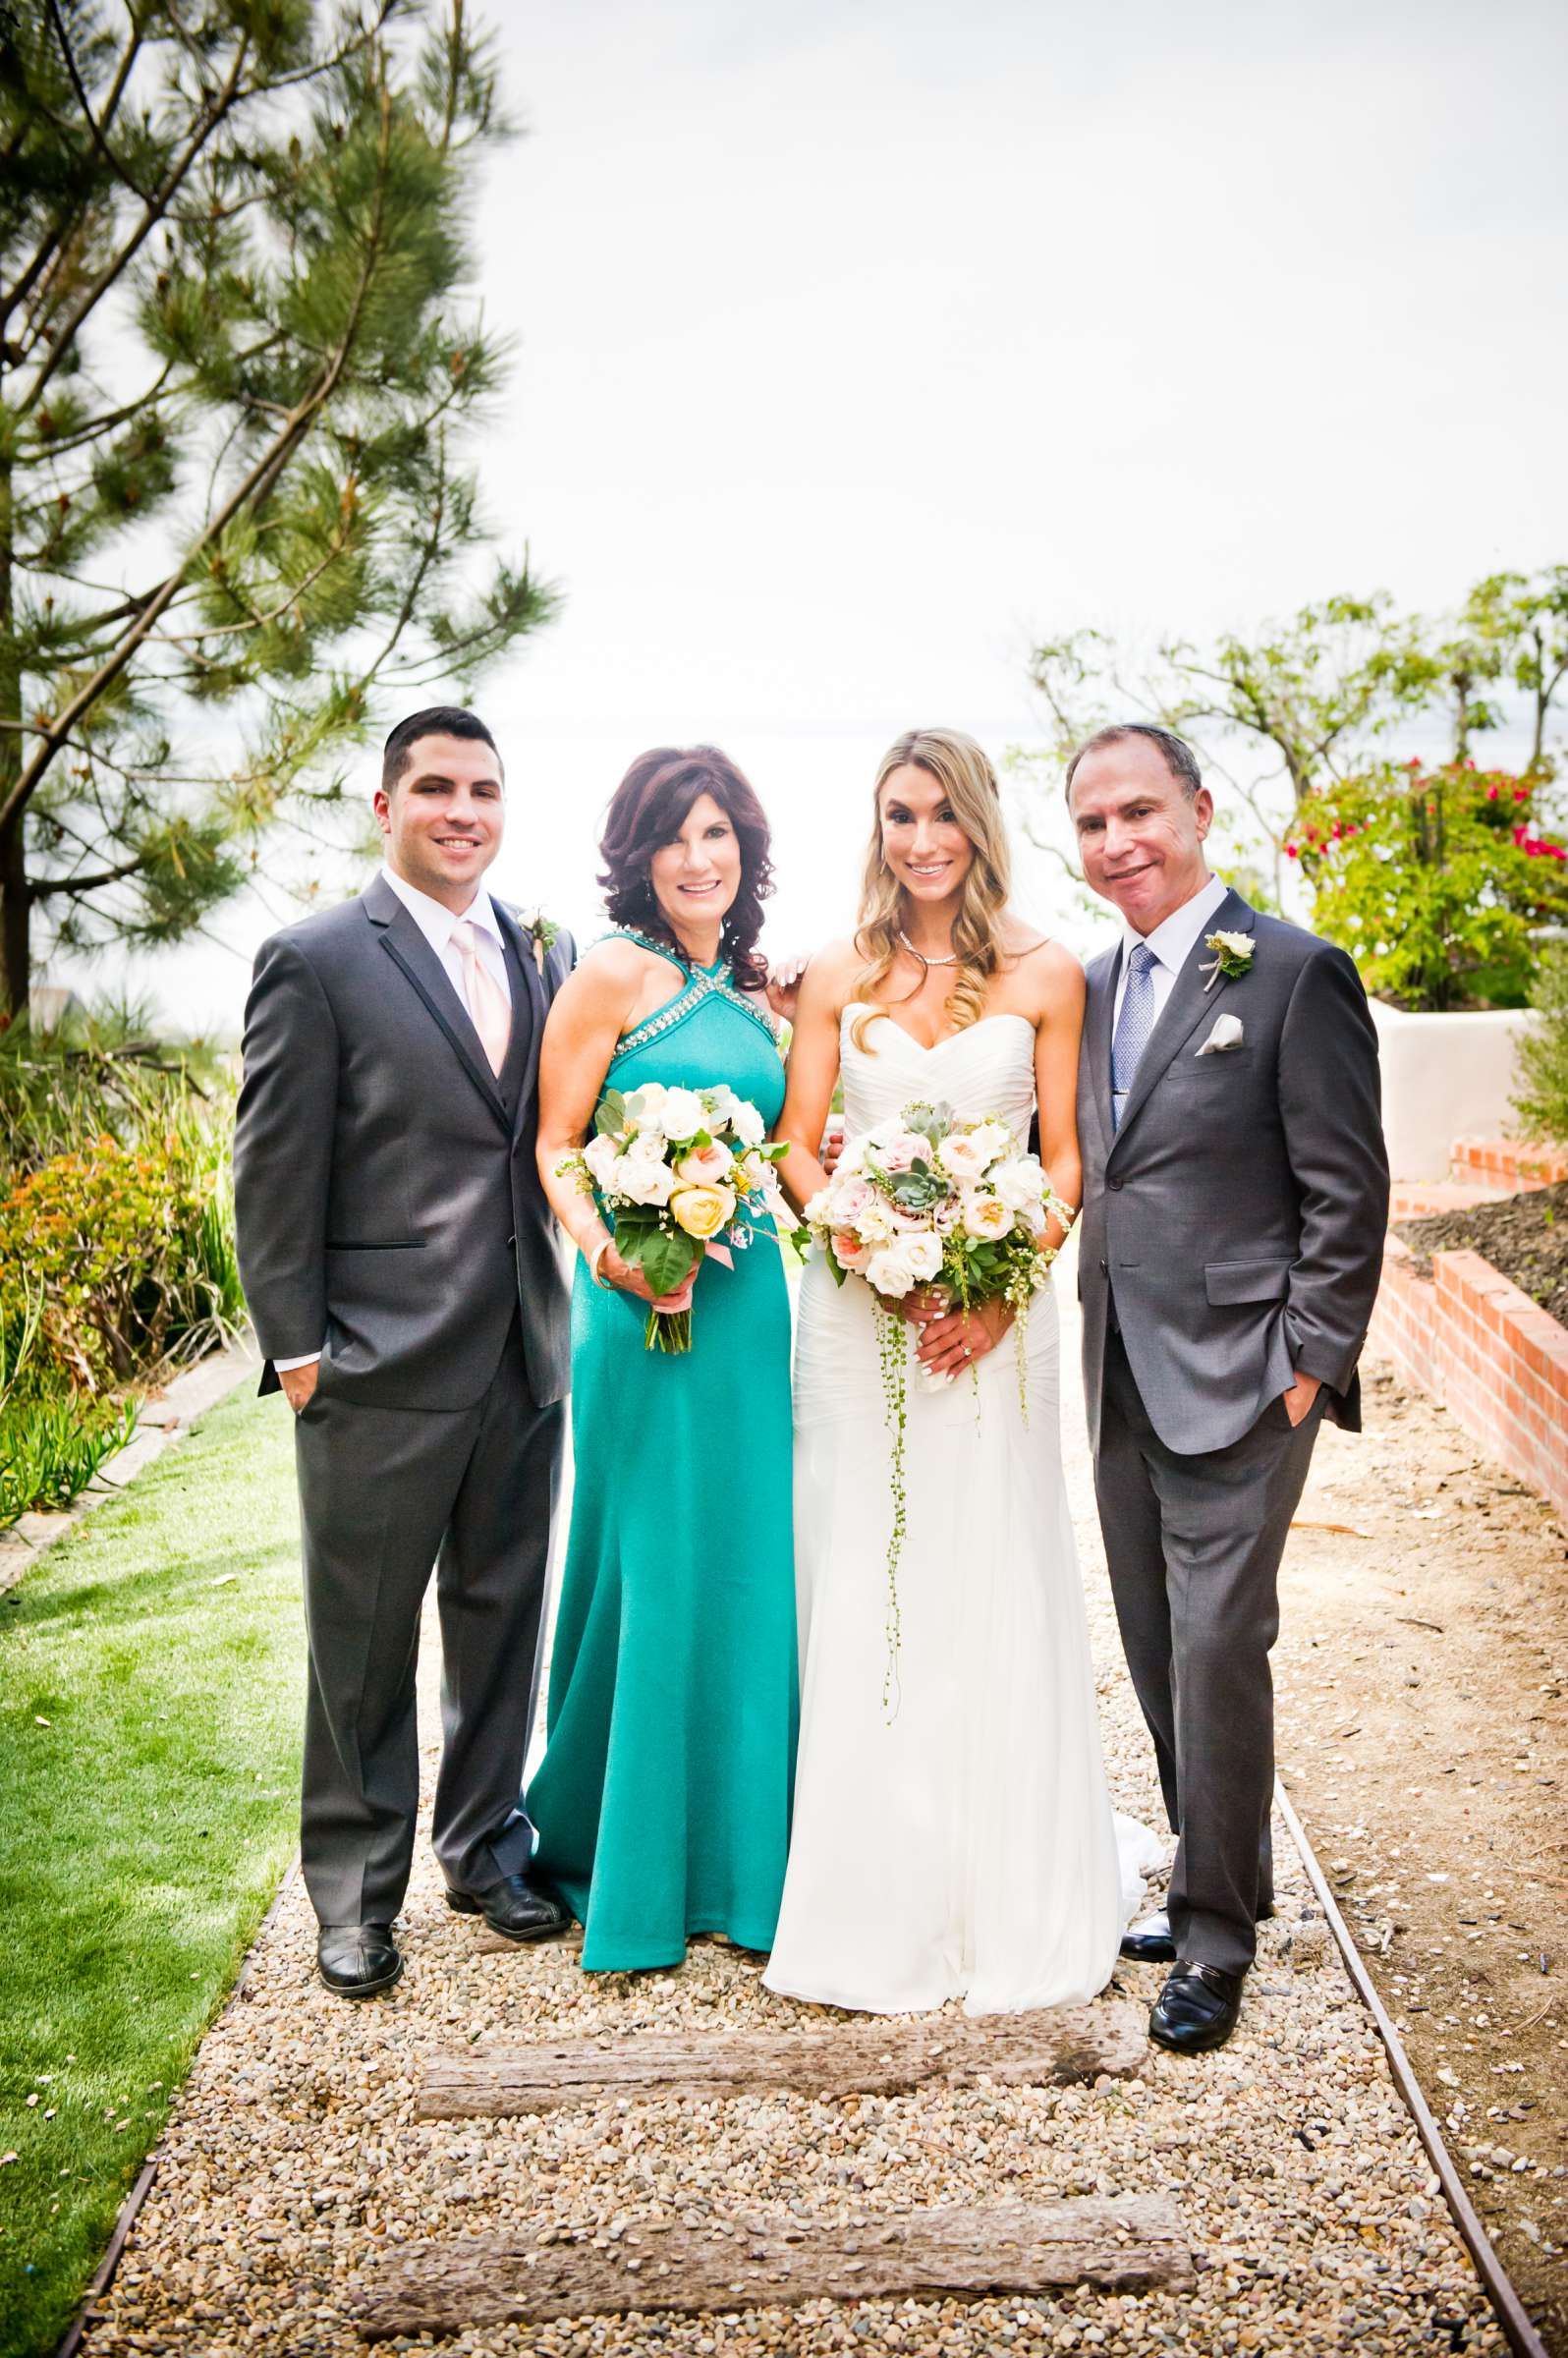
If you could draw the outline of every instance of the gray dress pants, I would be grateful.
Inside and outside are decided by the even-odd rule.
[[[1145,1409],[1118,1330],[1108,1340],[1095,1488],[1112,1590],[1126,1658],[1153,1743],[1169,1824],[1179,1837],[1167,1903],[1178,1955],[1234,1972],[1246,1970],[1256,1953],[1256,1920],[1272,1907],[1270,1818],[1274,1770],[1272,1683],[1268,1656],[1278,1630],[1277,1575],[1291,1520],[1305,1482],[1325,1399],[1321,1389],[1304,1423],[1293,1429],[1281,1401],[1274,1400],[1248,1433],[1226,1449],[1183,1457],[1161,1443]]]
[[[318,1392],[296,1421],[308,1664],[302,1815],[303,1875],[322,1925],[390,1924],[403,1902],[412,1859],[419,1795],[416,1678],[420,1608],[432,1570],[436,1572],[443,1659],[443,1753],[434,1800],[433,1846],[449,1885],[476,1892],[528,1866],[533,1831],[520,1805],[526,1749],[532,1720],[551,1521],[558,1489],[564,1406],[533,1407],[528,1389],[517,1320],[482,1401],[458,1413],[389,1410]]]

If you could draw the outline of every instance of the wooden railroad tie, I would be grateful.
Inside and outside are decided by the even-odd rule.
[[[612,2244],[545,2242],[518,2232],[426,2241],[389,2251],[369,2262],[350,2288],[351,2315],[365,2340],[589,2315],[790,2306],[815,2299],[978,2299],[996,2294],[1036,2295],[1082,2284],[1108,2291],[1183,2290],[1192,2282],[1192,2257],[1174,2207],[1165,2196],[911,2210],[837,2225],[812,2225],[790,2217],[691,2228],[678,2224],[634,2226]]]
[[[716,2037],[658,2036],[605,2041],[574,2039],[434,2056],[426,2062],[415,2113],[420,2120],[513,2116],[621,2097],[698,2101],[785,2093],[824,2098],[903,2094],[931,2082],[1050,2086],[1131,2076],[1146,2067],[1148,2049],[1143,2017],[1119,2000],[974,2020],[950,2017],[887,2024],[836,2024],[783,2034]]]

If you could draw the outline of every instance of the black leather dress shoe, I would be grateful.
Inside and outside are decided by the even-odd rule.
[[[507,1938],[522,1942],[550,1937],[566,1929],[572,1921],[569,1911],[552,1895],[532,1886],[520,1873],[503,1879],[478,1895],[447,1887],[448,1906],[462,1914],[481,1914],[491,1929]]]
[[[1141,1963],[1170,1963],[1175,1961],[1177,1952],[1167,1913],[1161,1909],[1132,1925],[1121,1937],[1120,1956]]]
[[[1179,1958],[1149,2015],[1149,2036],[1156,2043],[1176,2053],[1196,2053],[1219,2047],[1227,2040],[1239,2016],[1244,1977],[1204,1963]]]
[[[388,1990],[400,1979],[405,1962],[394,1941],[390,1928],[379,1923],[354,1926],[321,1927],[318,1934],[318,1971],[323,1984],[335,1993],[351,1998],[363,1998]]]

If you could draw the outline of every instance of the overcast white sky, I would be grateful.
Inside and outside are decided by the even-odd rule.
[[[479,699],[510,759],[512,815],[498,885],[591,932],[594,819],[630,757],[649,743],[715,737],[751,770],[779,835],[778,947],[812,943],[849,915],[877,753],[902,726],[938,720],[972,728],[994,753],[1032,729],[1023,659],[1033,638],[1092,623],[1134,638],[1247,624],[1330,591],[1386,587],[1412,605],[1440,608],[1487,569],[1568,557],[1562,410],[1568,356],[1567,10],[1536,0],[1491,5],[1060,5],[1058,0],[798,0],[786,13],[719,0],[490,0],[524,138],[493,166],[480,196],[486,315],[519,338],[514,386],[483,465],[496,519],[569,593],[563,621],[491,678]],[[181,997],[232,1022],[264,917],[252,908],[225,923],[235,949],[183,962]],[[1024,895],[1047,919],[1058,888],[1041,863],[1026,864]]]

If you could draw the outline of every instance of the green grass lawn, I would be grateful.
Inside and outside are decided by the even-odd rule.
[[[279,1401],[234,1398],[50,1553],[0,1603],[0,2358],[51,2352],[101,2255],[115,2218],[295,1847],[303,1661],[292,1434]]]

